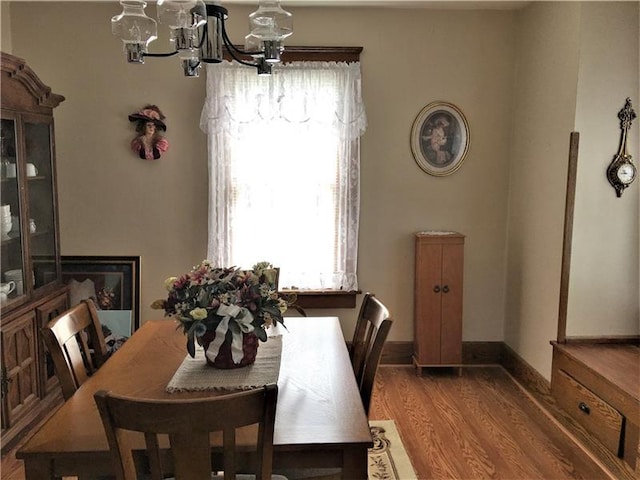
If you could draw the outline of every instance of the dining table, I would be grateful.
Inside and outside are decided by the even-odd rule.
[[[372,447],[372,438],[338,317],[284,317],[285,328],[277,326],[282,343],[279,372],[277,376],[278,394],[275,423],[273,468],[275,472],[291,469],[340,469],[343,479],[367,479],[367,449]],[[148,320],[28,439],[16,453],[16,457],[24,461],[26,480],[37,480],[68,476],[84,478],[98,478],[113,474],[112,458],[94,398],[95,391],[104,390],[132,397],[154,399],[182,399],[224,394],[228,389],[212,389],[197,391],[171,391],[167,387],[182,364],[187,361],[186,337],[173,319]],[[246,434],[238,434],[238,443],[251,441],[248,429]],[[135,446],[143,456],[144,443],[141,439]],[[214,437],[212,443],[212,459],[217,446]],[[206,359],[202,356],[199,360],[204,364]]]

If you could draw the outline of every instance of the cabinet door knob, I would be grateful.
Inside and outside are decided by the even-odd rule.
[[[449,291],[449,289],[448,285],[445,285],[442,289],[444,293],[448,293]]]
[[[579,409],[586,414],[590,414],[590,408],[586,403],[582,402],[580,402],[578,406]]]
[[[440,286],[436,285],[437,286],[434,286],[433,290],[435,293],[439,293],[441,289],[440,290]]]

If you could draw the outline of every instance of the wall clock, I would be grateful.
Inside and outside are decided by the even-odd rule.
[[[628,132],[631,126],[632,121],[636,118],[636,114],[632,107],[630,98],[627,98],[625,105],[618,114],[621,124],[621,134],[620,149],[607,169],[607,178],[615,190],[617,197],[620,197],[624,191],[635,179],[637,175],[637,170],[632,161],[632,157],[627,151],[627,144]]]

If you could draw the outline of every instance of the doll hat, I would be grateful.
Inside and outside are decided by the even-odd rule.
[[[156,127],[166,131],[166,126],[164,122],[165,116],[161,112],[157,106],[153,105],[147,105],[141,110],[132,114],[128,117],[131,122],[141,121],[150,121],[154,123]]]

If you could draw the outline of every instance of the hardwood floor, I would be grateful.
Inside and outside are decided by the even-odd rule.
[[[370,419],[394,419],[419,479],[542,479],[546,480],[575,479],[599,479],[617,478],[604,470],[586,451],[579,447],[551,417],[542,410],[502,367],[464,367],[461,376],[449,369],[427,369],[420,379],[412,367],[381,366],[378,371],[372,402]]]
[[[379,368],[373,395],[370,419],[394,419],[419,479],[466,479],[551,480],[574,479],[596,480],[621,478],[609,473],[594,459],[565,433],[564,429],[525,392],[502,367],[464,367],[461,376],[449,369],[425,369],[422,377],[418,377],[411,366],[383,366]],[[4,480],[24,480],[24,469],[12,451],[2,458],[0,477]],[[629,478],[640,478],[632,473]]]

